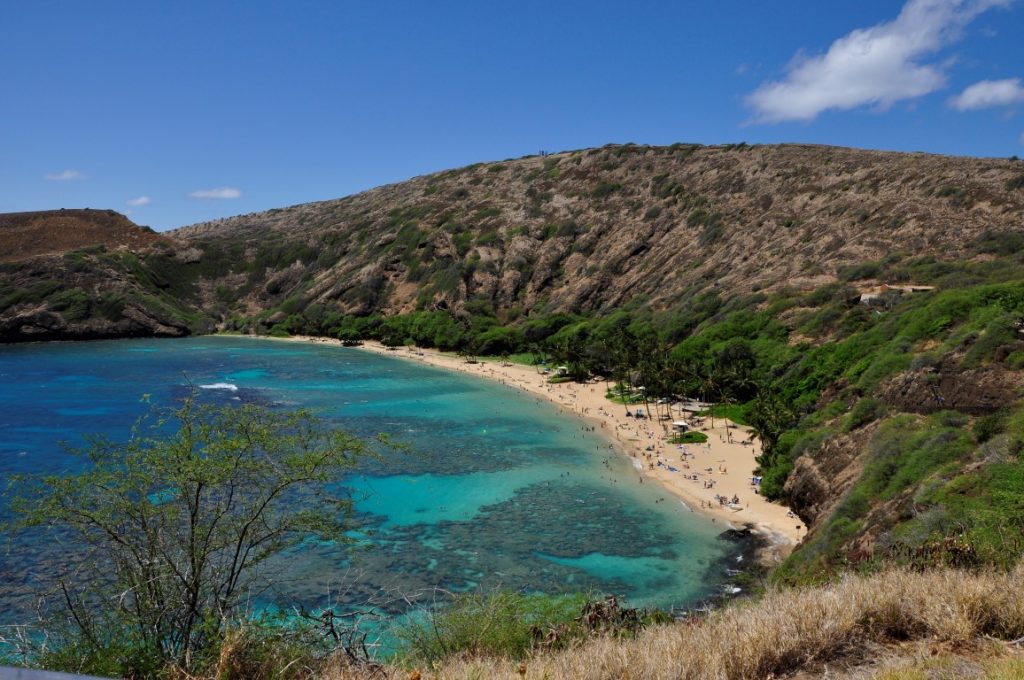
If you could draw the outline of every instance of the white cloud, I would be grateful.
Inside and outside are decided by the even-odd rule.
[[[944,63],[922,63],[920,59],[955,41],[961,29],[980,13],[994,6],[1005,6],[1010,0],[908,0],[895,20],[862,29],[857,29],[833,42],[826,53],[814,57],[799,53],[788,67],[785,79],[763,84],[746,98],[747,104],[755,110],[755,122],[810,121],[826,110],[847,110],[870,105],[884,109],[899,101],[924,96],[945,86]]]
[[[151,198],[148,196],[141,196],[134,198],[127,201],[127,205],[136,206],[143,206],[147,205],[151,203]]]
[[[188,194],[189,198],[202,199],[232,199],[240,197],[242,194],[241,190],[231,187],[222,187],[211,189],[194,191]]]
[[[999,80],[983,80],[968,87],[959,95],[950,100],[950,106],[958,110],[963,111],[1010,105],[1024,102],[1024,86],[1022,86],[1020,78]]]
[[[64,181],[85,179],[86,175],[80,171],[71,169],[66,169],[60,172],[47,174],[44,176],[46,180],[55,181]]]
[[[1020,143],[1023,144],[1024,144],[1024,132],[1022,132],[1019,138]]]

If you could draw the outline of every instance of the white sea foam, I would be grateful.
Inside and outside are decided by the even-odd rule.
[[[219,390],[227,390],[232,392],[236,392],[239,388],[235,385],[230,383],[224,383],[220,382],[204,385],[198,386],[202,389]]]

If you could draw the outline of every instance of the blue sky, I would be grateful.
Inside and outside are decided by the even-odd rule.
[[[651,143],[803,142],[964,155],[1024,157],[1024,0],[792,1],[719,0],[715,2],[467,1],[141,2],[35,0],[0,4],[0,212],[71,207],[113,208],[159,230],[213,218],[340,196],[420,174],[476,162],[621,142]]]

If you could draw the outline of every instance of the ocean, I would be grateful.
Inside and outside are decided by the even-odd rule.
[[[226,403],[252,402],[276,408],[308,407],[332,424],[368,439],[382,432],[405,446],[378,461],[368,459],[338,483],[354,493],[361,545],[353,551],[330,544],[306,544],[279,562],[276,588],[260,594],[260,606],[358,604],[383,594],[499,588],[530,592],[616,594],[635,606],[686,607],[719,592],[742,547],[720,536],[723,528],[692,512],[654,483],[641,484],[629,460],[609,449],[607,442],[546,402],[493,382],[390,357],[334,346],[232,337],[200,337],[0,346],[0,471],[5,483],[16,473],[73,473],[78,462],[63,447],[81,445],[90,433],[125,439],[133,423],[153,404],[172,404],[196,388],[204,400]],[[29,534],[9,539],[0,559],[0,624],[27,618],[41,577],[75,550]],[[9,518],[6,495],[0,502],[0,520]]]

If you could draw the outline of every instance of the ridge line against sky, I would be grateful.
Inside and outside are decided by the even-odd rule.
[[[995,157],[1024,155],[1024,10],[1017,0],[909,0],[902,2],[823,3],[810,1],[689,3],[524,0],[516,3],[313,2],[294,7],[264,0],[239,4],[190,0],[168,5],[43,0],[0,7],[9,45],[0,58],[7,100],[0,117],[0,212],[71,207],[113,208],[160,230],[220,217],[341,196],[426,173],[486,160],[619,143],[805,143]]]

